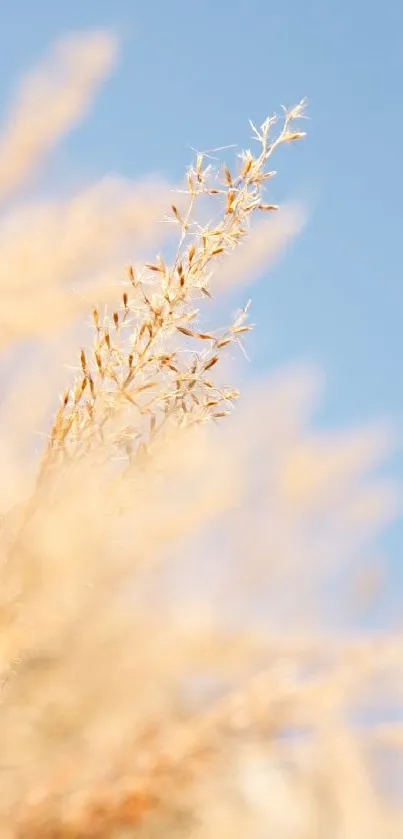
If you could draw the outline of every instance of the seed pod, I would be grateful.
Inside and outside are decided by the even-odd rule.
[[[224,167],[224,172],[226,181],[229,186],[232,186],[233,181],[231,173],[229,169],[225,164]]]
[[[306,136],[306,132],[287,132],[283,137],[283,142],[289,142],[300,139],[304,138]]]
[[[202,172],[203,154],[199,153],[197,156],[196,167],[196,176],[199,183],[202,183],[203,178],[202,177]]]
[[[227,195],[226,212],[228,213],[232,213],[234,212],[233,208],[233,204],[236,196],[236,192],[234,190],[230,190]]]
[[[148,269],[154,272],[163,273],[164,273],[164,268],[161,266],[153,264],[146,263],[145,266]]]
[[[177,330],[183,334],[188,337],[197,337],[197,333],[185,327],[180,326],[176,326]]]
[[[203,368],[205,372],[206,371],[212,368],[218,361],[218,355],[215,355],[205,363]]]
[[[259,204],[256,208],[262,211],[275,211],[279,209],[279,206],[274,204]]]
[[[232,332],[234,333],[232,334],[238,334],[243,333],[249,331],[251,331],[253,327],[250,325],[243,325],[245,326],[241,326],[233,328]]]
[[[176,206],[172,204],[171,208],[178,222],[181,224],[183,223],[179,212]]]
[[[242,173],[242,177],[245,178],[248,174],[249,173],[252,166],[253,161],[253,157],[249,157],[246,161],[243,168]]]

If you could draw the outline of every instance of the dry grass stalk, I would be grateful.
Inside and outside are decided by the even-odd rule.
[[[216,263],[240,244],[247,234],[252,214],[277,210],[277,206],[263,202],[264,187],[275,173],[267,170],[267,163],[280,145],[304,137],[303,133],[294,130],[294,122],[303,115],[304,102],[286,112],[281,130],[273,137],[275,118],[267,119],[258,131],[253,125],[254,137],[260,147],[258,154],[243,152],[238,170],[232,174],[225,164],[222,172],[214,170],[203,154],[199,154],[187,177],[187,207],[182,211],[172,204],[172,214],[168,219],[179,228],[179,242],[173,262],[169,265],[160,257],[139,272],[130,267],[120,303],[112,313],[93,310],[94,343],[91,352],[81,350],[78,376],[74,384],[63,394],[42,462],[40,480],[46,475],[50,467],[85,455],[95,447],[106,446],[108,457],[115,456],[133,462],[133,458],[150,450],[156,437],[168,426],[185,427],[227,416],[238,393],[234,388],[221,389],[212,382],[210,372],[220,360],[225,348],[240,341],[251,326],[246,323],[248,306],[242,311],[228,328],[213,332],[200,330],[197,325],[200,297],[211,297],[212,280]],[[196,211],[200,200],[214,201],[214,221],[202,226],[197,222]],[[184,347],[179,343],[181,338],[188,339]]]

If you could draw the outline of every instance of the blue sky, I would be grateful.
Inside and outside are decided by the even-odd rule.
[[[331,2],[284,0],[276,5],[268,0],[186,2],[182,0],[138,2],[131,0],[72,0],[64,4],[41,1],[16,0],[2,8],[0,35],[0,107],[5,106],[18,76],[36,63],[54,39],[70,30],[107,26],[117,32],[122,42],[122,54],[117,70],[104,86],[92,112],[81,127],[65,140],[56,167],[96,176],[112,170],[135,177],[154,170],[176,179],[192,156],[189,146],[204,148],[238,142],[241,146],[249,143],[248,117],[257,122],[283,104],[292,104],[307,95],[309,102],[308,138],[303,144],[283,150],[275,164],[280,174],[272,197],[278,200],[295,197],[307,201],[310,213],[308,226],[279,263],[253,292],[253,318],[257,323],[252,362],[259,369],[299,359],[318,361],[326,375],[326,389],[319,415],[321,423],[347,426],[387,415],[403,432],[403,301],[401,259],[403,173],[402,149],[403,7],[400,0],[369,4],[361,0]],[[403,526],[395,525],[385,541],[397,562],[403,546]],[[398,453],[389,471],[403,479],[403,458]]]

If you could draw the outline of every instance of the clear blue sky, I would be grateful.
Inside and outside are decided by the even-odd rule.
[[[4,103],[16,78],[38,60],[54,38],[69,30],[108,25],[122,38],[122,57],[117,71],[104,87],[89,120],[64,142],[63,152],[72,167],[96,175],[112,170],[134,176],[157,170],[172,178],[180,176],[191,155],[189,145],[206,148],[236,141],[245,146],[249,141],[248,117],[258,122],[282,104],[292,104],[304,96],[309,98],[308,140],[281,156],[276,198],[306,196],[313,204],[309,225],[276,269],[254,291],[254,308],[258,319],[255,365],[266,366],[301,358],[319,362],[326,374],[326,391],[320,421],[345,426],[387,415],[403,430],[403,292],[402,287],[403,187],[403,5],[401,0],[368,3],[363,0],[282,0],[276,3],[265,0],[204,0],[203,4],[184,0],[84,0],[56,3],[49,0],[16,0],[2,4],[0,34],[0,106]],[[386,541],[397,562],[403,547],[403,526],[394,526]],[[403,458],[399,454],[389,469],[403,479]]]

